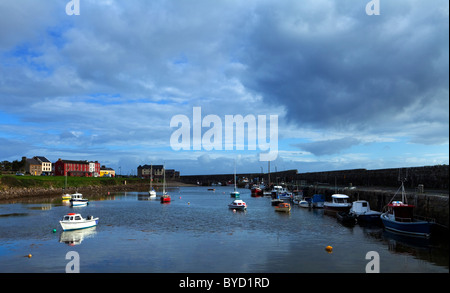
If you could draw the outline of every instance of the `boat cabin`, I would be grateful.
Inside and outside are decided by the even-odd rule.
[[[392,215],[395,219],[395,221],[400,222],[413,222],[413,210],[415,206],[413,205],[404,204],[403,202],[399,201],[394,201],[390,204],[388,204],[388,213]]]
[[[80,193],[75,193],[71,195],[71,199],[75,199],[75,200],[79,199],[83,199],[83,195]]]
[[[240,205],[244,206],[247,204],[242,200],[236,200],[232,202],[234,203],[233,204],[237,206],[242,206]]]
[[[354,201],[352,204],[352,209],[351,209],[354,213],[359,214],[363,214],[370,211],[370,209],[369,202],[364,200],[360,200],[358,201]]]
[[[289,208],[290,206],[290,204],[288,203],[281,203],[277,206],[280,208]]]
[[[332,197],[332,202],[334,203],[338,203],[342,204],[343,203],[347,203],[347,199],[349,199],[349,196],[342,194],[333,194]]]
[[[63,220],[64,221],[81,221],[82,219],[81,215],[80,214],[70,213],[66,215],[64,215]]]

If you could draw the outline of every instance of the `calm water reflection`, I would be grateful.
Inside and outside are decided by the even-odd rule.
[[[115,193],[101,198],[92,198],[88,207],[71,208],[58,200],[43,204],[33,203],[0,204],[0,272],[64,272],[67,261],[64,257],[68,251],[77,251],[80,256],[80,272],[237,272],[269,273],[282,272],[349,272],[364,273],[367,261],[365,257],[368,250],[380,253],[380,272],[439,272],[448,273],[448,242],[419,241],[394,235],[383,231],[380,227],[343,226],[332,217],[323,214],[323,210],[309,210],[294,206],[290,214],[276,213],[268,198],[251,198],[249,190],[241,190],[241,198],[249,204],[247,212],[234,212],[226,206],[232,201],[229,187],[218,187],[214,192],[202,187],[187,187],[171,190],[172,200],[171,204],[161,204],[158,199],[149,200],[144,192]],[[62,216],[69,212],[80,212],[83,216],[92,215],[100,218],[98,227],[78,231],[63,232],[58,222]],[[334,248],[330,254],[324,249],[328,244]],[[32,253],[32,258],[24,257]]]

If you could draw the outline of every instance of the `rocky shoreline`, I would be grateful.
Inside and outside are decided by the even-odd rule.
[[[109,185],[105,186],[99,185],[67,188],[63,193],[63,188],[57,188],[49,187],[51,188],[35,187],[30,188],[20,187],[12,187],[0,190],[0,203],[11,201],[15,201],[31,199],[58,198],[64,193],[72,193],[79,192],[87,196],[97,196],[106,195],[110,192],[129,191],[147,191],[149,188],[148,184],[136,183],[138,184]],[[186,186],[195,186],[193,185],[180,182],[168,182],[167,186],[168,188]],[[157,191],[162,188],[162,184],[154,184],[154,186]]]

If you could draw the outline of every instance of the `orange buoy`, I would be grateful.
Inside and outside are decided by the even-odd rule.
[[[333,247],[332,246],[328,246],[324,249],[329,253],[332,253]]]

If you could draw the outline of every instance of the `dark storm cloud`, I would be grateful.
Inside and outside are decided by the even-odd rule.
[[[448,1],[431,2],[419,1],[382,1],[382,15],[367,17],[360,1],[333,1],[319,9],[292,1],[288,7],[276,6],[263,7],[258,11],[260,19],[248,36],[248,47],[240,60],[248,66],[242,81],[245,86],[261,94],[266,102],[284,105],[287,111],[287,118],[301,126],[310,126],[322,129],[346,131],[360,130],[377,132],[380,128],[388,128],[392,131],[404,130],[423,121],[423,116],[416,113],[425,109],[431,115],[442,113],[441,107],[448,107]],[[442,116],[433,118],[435,132],[448,137],[448,111],[442,123]]]

